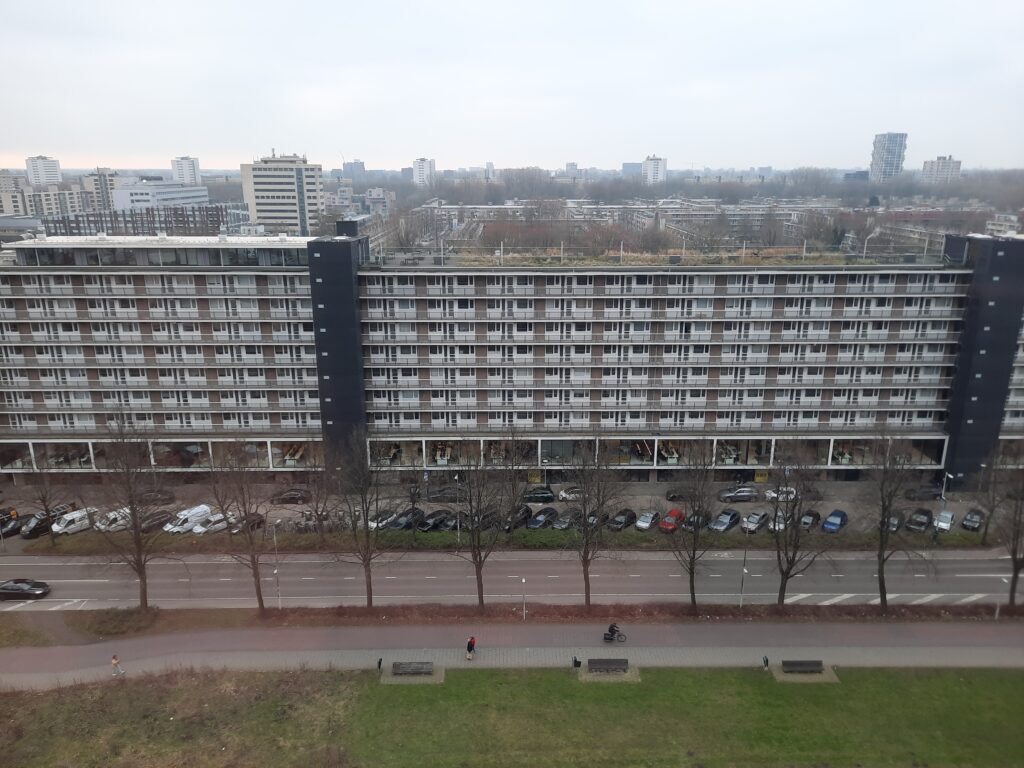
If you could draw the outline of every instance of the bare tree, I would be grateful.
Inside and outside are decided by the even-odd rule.
[[[1011,457],[1005,457],[996,450],[989,454],[978,475],[978,492],[977,497],[979,504],[985,513],[985,517],[982,529],[981,542],[983,546],[987,544],[988,536],[992,523],[999,515],[1007,499],[1007,480],[1012,477],[1013,470],[1009,468]],[[1016,455],[1013,459],[1024,459]]]
[[[591,581],[590,570],[594,561],[601,556],[607,545],[607,522],[614,513],[616,504],[622,499],[625,485],[615,466],[608,461],[609,457],[606,449],[598,448],[592,439],[576,445],[570,464],[569,476],[573,485],[578,488],[578,498],[575,502],[579,509],[579,518],[571,536],[571,543],[580,562],[583,574],[585,607],[589,611],[591,607]]]
[[[234,560],[247,568],[252,576],[258,608],[261,614],[266,612],[261,579],[261,563],[267,548],[267,516],[269,509],[269,495],[260,489],[249,469],[250,464],[245,443],[237,442],[223,445],[218,460],[211,465],[208,486],[216,511],[223,515],[229,536],[229,554]]]
[[[338,515],[343,532],[339,547],[338,557],[341,561],[358,563],[363,571],[367,607],[373,607],[372,567],[388,550],[383,523],[397,500],[387,493],[383,473],[374,468],[370,459],[365,429],[355,428],[337,445],[325,448],[324,481],[329,491],[338,498]]]
[[[73,502],[74,495],[68,487],[62,483],[64,479],[47,465],[40,463],[32,478],[33,482],[30,499],[31,505],[37,514],[45,518],[49,523],[48,536],[51,546],[56,546],[56,535],[53,530],[53,525],[62,510],[66,510]]]
[[[166,518],[165,507],[168,502],[164,499],[161,476],[152,465],[148,442],[130,428],[121,417],[111,425],[112,438],[106,446],[107,471],[104,475],[105,497],[115,510],[116,528],[125,527],[125,531],[97,529],[110,549],[113,558],[126,564],[136,576],[139,586],[139,608],[148,611],[148,564],[159,556],[159,544],[163,535],[162,523]]]
[[[769,530],[773,539],[780,582],[777,600],[777,606],[784,606],[788,585],[791,579],[807,571],[824,552],[826,539],[803,529],[801,521],[811,501],[820,496],[815,481],[815,472],[803,463],[798,454],[789,455],[776,451],[776,468],[772,473],[773,487],[770,491],[771,519]]]
[[[713,520],[714,488],[714,456],[713,441],[705,438],[683,441],[679,450],[679,465],[682,470],[682,479],[674,491],[677,498],[687,516],[682,525],[665,540],[673,555],[688,576],[691,612],[697,612],[696,577],[700,564],[712,544],[708,526]]]
[[[917,473],[912,466],[911,446],[909,441],[895,439],[883,432],[873,442],[874,451],[872,460],[875,466],[868,474],[877,505],[874,514],[873,526],[876,534],[876,561],[880,607],[883,613],[888,610],[885,565],[896,552],[911,553],[899,535],[891,531],[890,524],[897,512],[897,504],[902,495],[915,481]]]
[[[1010,558],[1011,572],[1008,601],[1011,608],[1016,606],[1016,593],[1021,573],[1024,568],[1024,470],[1016,468],[1008,471],[1010,475],[1009,507],[998,528],[999,538],[1006,549]]]

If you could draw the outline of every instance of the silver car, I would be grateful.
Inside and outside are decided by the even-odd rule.
[[[642,531],[646,531],[656,526],[660,520],[661,516],[659,512],[654,510],[644,510],[639,515],[635,524],[636,529]]]

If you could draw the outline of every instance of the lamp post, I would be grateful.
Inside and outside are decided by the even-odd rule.
[[[280,560],[277,539],[277,528],[281,521],[282,520],[276,520],[273,525],[272,529],[273,533],[273,538],[275,553],[275,567],[273,571],[275,579],[279,611],[282,607],[282,603],[279,573]]]
[[[527,621],[526,620],[526,579],[524,576],[522,579],[523,596],[522,611],[523,622]]]
[[[868,241],[879,234],[881,233],[877,229],[865,237],[863,252],[862,258],[866,259],[868,246]]]
[[[946,502],[946,494],[947,484],[948,480],[954,479],[954,477],[951,473],[944,472],[941,492],[940,497],[943,502]]]
[[[742,566],[741,577],[740,593],[739,606],[741,610],[743,606],[744,594],[745,576],[747,573],[746,560],[747,562],[747,543],[746,534],[744,534],[744,549]]]

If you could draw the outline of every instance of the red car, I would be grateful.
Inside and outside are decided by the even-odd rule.
[[[685,513],[679,509],[671,509],[659,523],[659,531],[666,533],[674,533],[682,523],[685,518]]]

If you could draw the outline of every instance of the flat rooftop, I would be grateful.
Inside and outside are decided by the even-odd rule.
[[[316,238],[272,235],[266,236],[237,236],[233,235],[217,236],[120,236],[87,235],[89,236],[52,236],[8,243],[7,247],[16,248],[184,248],[288,248],[305,249],[307,243]]]

